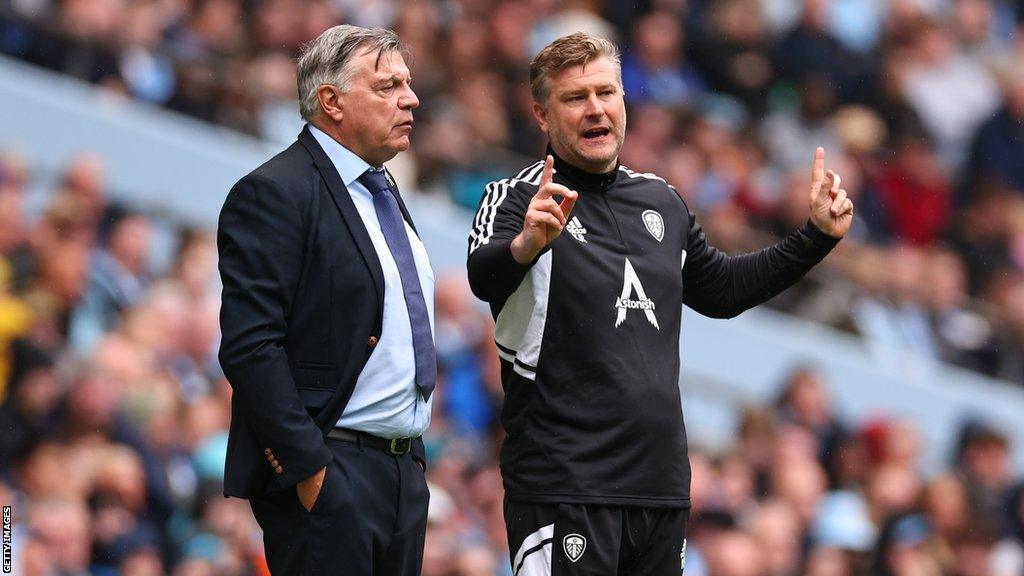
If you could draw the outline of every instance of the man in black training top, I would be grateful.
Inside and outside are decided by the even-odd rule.
[[[684,558],[690,475],[678,384],[681,304],[712,317],[729,318],[765,301],[792,285],[828,253],[849,228],[854,208],[835,173],[824,171],[824,151],[818,148],[813,161],[809,222],[774,246],[755,253],[731,257],[710,246],[690,210],[672,187],[656,175],[633,172],[617,162],[626,123],[618,50],[611,42],[578,33],[555,40],[530,65],[535,118],[551,143],[547,157],[509,178],[488,184],[469,237],[468,273],[474,294],[492,305],[506,398],[502,418],[507,435],[500,458],[506,493],[505,513],[514,575],[679,575]]]

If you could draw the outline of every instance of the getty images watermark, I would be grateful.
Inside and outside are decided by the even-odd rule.
[[[4,505],[2,509],[3,520],[2,535],[3,557],[2,570],[4,574],[10,574],[12,571],[12,507],[9,505]]]

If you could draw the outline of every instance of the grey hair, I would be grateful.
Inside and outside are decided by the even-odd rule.
[[[378,64],[383,55],[390,52],[404,52],[404,47],[400,39],[394,31],[382,28],[366,28],[350,25],[338,25],[326,30],[315,39],[302,47],[297,65],[297,84],[301,117],[309,122],[319,108],[317,93],[318,87],[325,84],[335,85],[344,91],[348,90],[355,71],[351,63],[358,48],[364,48],[363,54],[377,51]]]

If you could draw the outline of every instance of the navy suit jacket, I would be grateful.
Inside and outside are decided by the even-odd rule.
[[[383,273],[374,246],[349,193],[331,161],[306,126],[295,143],[238,181],[232,188],[221,211],[217,237],[223,291],[221,317],[222,340],[218,357],[233,391],[224,485],[224,495],[248,498],[292,486],[315,473],[333,458],[323,438],[338,420],[381,333],[384,289]],[[416,441],[413,455],[424,463],[422,442]],[[399,193],[394,192],[406,220],[413,224]]]

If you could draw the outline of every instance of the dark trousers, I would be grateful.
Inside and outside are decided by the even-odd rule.
[[[683,572],[689,510],[598,505],[518,503],[505,500],[505,517],[514,576],[679,576]]]
[[[392,456],[379,449],[354,443],[327,439],[334,457],[327,469],[321,491],[311,511],[307,512],[300,502],[295,488],[275,491],[250,501],[255,518],[263,530],[266,555],[271,572],[276,576],[418,576],[421,570],[429,495],[422,467],[411,455]]]

